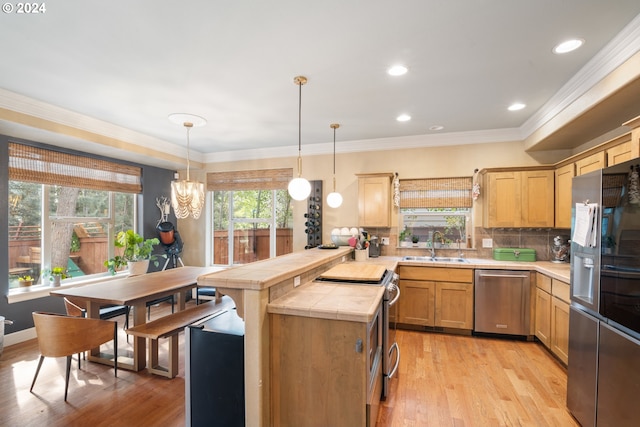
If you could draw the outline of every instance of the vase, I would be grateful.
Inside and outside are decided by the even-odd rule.
[[[53,279],[51,286],[55,287],[59,287],[61,284],[61,276],[59,275],[55,275],[54,274]]]
[[[149,265],[149,260],[143,260],[141,261],[137,261],[133,262],[131,261],[127,262],[127,264],[130,277],[131,276],[141,275],[147,273],[147,272]]]

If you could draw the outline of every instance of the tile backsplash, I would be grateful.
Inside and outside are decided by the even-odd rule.
[[[551,248],[554,242],[554,236],[561,236],[568,240],[570,235],[570,230],[566,229],[518,229],[514,228],[508,229],[485,229],[481,227],[476,227],[475,232],[477,254],[479,258],[491,258],[493,254],[492,248],[482,248],[482,239],[492,239],[494,248],[530,248],[536,250],[536,259],[540,261],[548,261],[552,259]]]

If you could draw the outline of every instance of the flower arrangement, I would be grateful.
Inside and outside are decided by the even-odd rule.
[[[55,275],[60,277],[60,279],[65,279],[69,277],[71,277],[67,270],[63,267],[54,267],[51,269],[50,276],[50,280],[54,279]]]

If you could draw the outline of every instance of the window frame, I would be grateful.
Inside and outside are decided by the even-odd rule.
[[[229,238],[227,247],[229,264],[215,264],[215,246],[214,242],[216,226],[215,207],[215,192],[226,193],[224,199],[228,201],[226,208],[228,218],[228,222],[226,231],[228,236],[234,236],[236,230],[235,225],[240,223],[247,224],[262,224],[267,223],[269,231],[269,258],[273,258],[277,256],[277,235],[278,221],[277,214],[278,204],[277,191],[287,191],[280,188],[275,188],[269,189],[271,200],[270,217],[255,218],[237,217],[234,216],[234,193],[237,191],[267,191],[264,189],[252,189],[250,190],[246,189],[228,190],[220,190],[210,191],[211,209],[212,214],[210,219],[211,229],[210,237],[208,243],[211,248],[211,253],[209,261],[210,265],[214,266],[229,267],[244,264],[235,263],[234,257],[235,251],[235,238]]]
[[[115,204],[116,192],[108,190],[102,190],[109,194],[108,207],[109,215],[93,217],[79,216],[60,216],[49,214],[51,194],[53,186],[45,183],[37,183],[41,187],[40,216],[40,274],[51,268],[52,242],[52,230],[54,222],[65,223],[74,223],[91,222],[105,224],[107,232],[107,242],[113,242],[115,235],[115,223],[116,219]],[[51,288],[47,280],[43,280],[39,285],[34,285],[27,292],[17,288],[8,286],[6,295],[10,303],[46,296]],[[78,277],[71,277],[62,282],[62,287],[89,283],[95,280],[102,280],[107,279],[112,275],[107,271],[89,274]],[[135,230],[137,227],[137,221],[138,199],[134,193],[123,193],[122,194],[132,194],[133,208],[131,215]],[[115,255],[115,244],[107,244],[108,259]],[[11,179],[7,182],[21,182],[16,179]]]

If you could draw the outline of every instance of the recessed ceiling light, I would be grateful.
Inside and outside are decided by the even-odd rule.
[[[516,111],[524,109],[526,106],[525,104],[521,103],[515,103],[511,105],[508,108],[509,111]]]
[[[563,42],[557,45],[553,48],[553,52],[557,54],[562,54],[570,52],[576,50],[584,44],[584,40],[580,39],[572,39]]]
[[[405,122],[411,120],[411,116],[410,116],[406,114],[401,114],[395,119],[400,122]]]
[[[438,131],[444,129],[444,126],[440,125],[433,125],[429,127],[429,130],[434,131]]]
[[[408,70],[405,66],[401,65],[395,65],[388,69],[388,74],[392,76],[400,76],[406,74]]]

